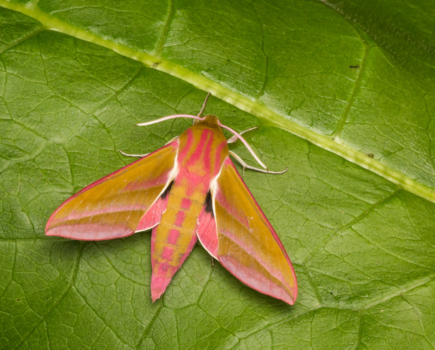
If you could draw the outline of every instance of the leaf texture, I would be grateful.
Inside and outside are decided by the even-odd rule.
[[[435,174],[434,161],[435,75],[433,21],[435,10],[430,0],[390,1],[225,1],[108,1],[0,0],[0,277],[0,349],[395,349],[434,349],[435,308]],[[133,125],[175,113],[197,114],[207,91],[213,92],[205,113],[216,114],[223,123],[239,131],[258,126],[258,130],[244,134],[271,170],[290,169],[281,176],[246,171],[243,179],[273,225],[295,267],[299,286],[298,299],[293,308],[242,285],[218,263],[212,268],[209,255],[198,245],[177,274],[160,302],[150,304],[150,232],[112,241],[82,242],[44,236],[44,228],[51,213],[67,198],[91,183],[131,162],[117,152],[145,154],[156,150],[191,125],[186,119],[140,128]],[[231,149],[252,165],[252,157],[238,142]]]

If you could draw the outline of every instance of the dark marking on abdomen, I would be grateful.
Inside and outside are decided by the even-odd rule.
[[[210,191],[208,191],[206,196],[205,203],[205,210],[208,214],[209,213],[214,217],[213,209],[212,196]]]

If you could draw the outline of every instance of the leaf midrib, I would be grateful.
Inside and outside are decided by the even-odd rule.
[[[255,116],[265,125],[270,125],[280,128],[306,140],[347,160],[379,175],[406,190],[420,197],[435,203],[435,190],[412,179],[400,172],[372,158],[341,143],[339,139],[328,136],[324,136],[286,119],[258,102],[243,96],[208,79],[170,61],[154,55],[143,53],[122,45],[112,42],[62,21],[44,12],[34,6],[27,6],[11,3],[5,0],[0,0],[0,6],[16,11],[33,18],[41,23],[48,30],[54,30],[68,35],[106,48],[116,52],[121,55],[140,62],[150,68],[154,68],[183,80],[204,91],[210,92],[216,97],[238,108]]]

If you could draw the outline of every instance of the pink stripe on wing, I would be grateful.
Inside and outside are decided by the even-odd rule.
[[[248,238],[249,242],[244,242],[231,232],[226,230],[220,230],[220,234],[228,238],[234,242],[238,246],[243,249],[246,253],[257,260],[260,264],[262,266],[273,276],[279,280],[284,281],[284,277],[281,272],[272,266],[270,262],[265,260],[257,254],[256,250],[251,247],[259,244],[260,246],[261,242],[254,242],[255,234],[255,230],[251,239]],[[219,255],[219,261],[221,258]],[[287,286],[290,288],[292,286]]]
[[[113,239],[124,237],[134,234],[134,231],[129,228],[125,225],[119,224],[116,225],[112,224],[90,223],[84,223],[86,224],[63,225],[49,229],[46,233],[47,236],[58,236],[73,239],[87,241],[95,241]]]
[[[110,207],[99,208],[95,210],[84,209],[71,212],[68,216],[68,221],[75,220],[79,220],[85,218],[90,218],[95,216],[104,214],[105,215],[113,213],[125,212],[140,211],[144,211],[148,209],[145,205],[138,203],[137,204],[121,205],[116,205],[118,206],[113,205]],[[52,223],[64,222],[65,218],[60,218],[58,219],[52,219]]]
[[[229,212],[230,212],[233,217],[245,227],[248,229],[250,228],[248,219],[246,215],[244,214],[243,209],[239,210],[233,206],[233,204],[229,202],[220,189],[218,188],[216,192],[216,201],[219,202],[222,207]]]
[[[126,185],[122,190],[123,191],[133,191],[146,190],[153,187],[161,186],[161,185],[166,183],[169,176],[169,173],[173,170],[171,169],[170,169],[164,173],[158,175],[158,177],[154,179],[150,179],[146,181],[139,179],[136,181],[131,182]]]

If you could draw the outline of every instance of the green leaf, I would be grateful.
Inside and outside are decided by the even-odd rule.
[[[111,1],[0,0],[0,317],[0,349],[228,349],[388,349],[392,348],[429,349],[435,348],[435,173],[433,156],[435,132],[435,69],[433,23],[435,8],[430,0],[355,2],[351,0],[291,1]],[[245,287],[217,263],[212,268],[210,258],[201,246],[196,247],[159,301],[152,305],[150,295],[150,232],[107,242],[81,242],[44,236],[44,227],[51,213],[66,199],[83,187],[132,161],[117,152],[146,153],[157,149],[191,125],[187,119],[138,128],[133,125],[175,113],[197,114],[208,91],[213,93],[206,110],[237,131],[259,126],[246,137],[271,170],[290,169],[280,176],[246,171],[245,181],[277,231],[296,269],[300,295],[292,307]],[[232,149],[253,165],[254,161],[244,147],[237,143]]]

